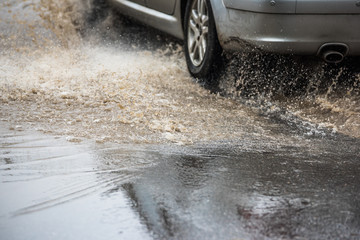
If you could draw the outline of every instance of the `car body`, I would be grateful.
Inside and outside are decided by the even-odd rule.
[[[187,32],[191,31],[191,24],[186,29],[187,22],[191,21],[191,12],[197,7],[187,7],[192,1],[194,5],[203,3],[207,6],[206,14],[213,19],[218,42],[222,49],[228,51],[251,51],[258,50],[284,54],[315,55],[322,56],[326,61],[336,63],[342,61],[346,55],[360,55],[360,0],[110,0],[119,8],[121,12],[154,27],[186,41],[189,36]],[[200,32],[196,32],[193,36],[202,34],[200,25]],[[186,20],[186,14],[187,8],[190,14]],[[204,26],[209,26],[207,21]]]

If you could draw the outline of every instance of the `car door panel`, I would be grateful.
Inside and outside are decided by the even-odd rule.
[[[223,0],[224,4],[227,8],[229,8],[247,11],[265,13],[281,13],[288,14],[295,13],[296,7],[296,0],[271,0],[273,1],[267,0]]]

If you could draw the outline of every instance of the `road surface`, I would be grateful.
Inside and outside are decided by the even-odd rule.
[[[315,59],[260,54],[231,56],[227,69],[215,84],[211,85],[192,79],[187,72],[180,42],[157,31],[135,23],[103,5],[92,6],[86,1],[69,1],[8,0],[0,4],[0,194],[0,239],[360,239],[360,111],[359,107],[360,79],[358,66],[352,58],[335,69]]]

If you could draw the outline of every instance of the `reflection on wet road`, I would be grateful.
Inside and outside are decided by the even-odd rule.
[[[220,143],[187,147],[161,146],[70,143],[63,138],[55,138],[32,132],[9,130],[8,126],[1,126],[1,137],[0,190],[2,194],[0,213],[1,239],[101,239],[196,239],[358,239],[360,235],[360,184],[359,141],[345,137],[332,140],[312,139],[307,147],[282,146],[274,149],[248,137],[231,144]],[[252,150],[247,149],[247,145],[258,145]],[[320,155],[312,149],[322,151]]]
[[[340,144],[336,141],[327,143],[322,156],[313,155],[305,149],[288,147],[275,150],[265,149],[255,152],[244,151],[241,146],[201,146],[193,148],[187,153],[173,153],[164,157],[156,166],[149,169],[133,184],[122,185],[129,197],[133,200],[136,211],[142,216],[149,228],[161,239],[261,239],[265,238],[278,239],[357,239],[360,235],[360,200],[359,189],[360,179],[358,175],[360,168],[358,152],[352,152],[358,147],[354,145]],[[324,142],[314,142],[319,148]]]
[[[0,174],[1,178],[0,187],[1,196],[0,201],[0,239],[116,239],[120,236],[125,239],[149,239],[146,229],[138,220],[137,216],[129,207],[129,201],[124,193],[115,190],[118,185],[126,182],[133,177],[137,170],[149,164],[138,149],[129,146],[123,151],[117,147],[114,152],[110,147],[94,151],[84,144],[70,144],[66,140],[37,134],[33,132],[29,133],[9,131],[8,127],[0,126]],[[108,153],[113,159],[107,159]],[[147,154],[145,149],[142,154]]]

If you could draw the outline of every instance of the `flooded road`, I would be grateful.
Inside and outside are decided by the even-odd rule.
[[[239,54],[229,57],[228,67],[219,79],[211,85],[192,79],[187,72],[180,41],[120,16],[103,4],[92,5],[87,1],[8,0],[0,3],[0,197],[0,239],[7,239],[218,239],[360,239],[360,107],[360,73],[358,59],[351,59],[335,68],[311,58],[277,56],[264,54],[247,56]]]
[[[0,186],[1,196],[0,221],[1,239],[72,239],[77,238],[100,239],[286,239],[358,239],[360,235],[360,187],[359,140],[343,137],[330,140],[319,139],[307,140],[305,146],[278,145],[274,142],[264,144],[263,140],[249,137],[230,143],[199,144],[190,146],[123,144],[100,144],[89,141],[70,143],[63,137],[53,137],[30,131],[9,130],[8,126],[1,125],[0,152],[1,160],[0,171],[1,181]]]

